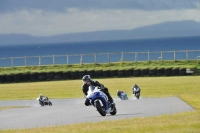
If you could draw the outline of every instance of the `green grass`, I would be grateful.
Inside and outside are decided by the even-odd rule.
[[[135,82],[136,83],[142,88],[142,96],[145,97],[158,97],[177,96],[181,94],[187,94],[193,92],[198,93],[200,89],[199,90],[200,84],[200,76],[184,76],[180,77],[144,77],[118,78],[114,78],[96,79],[105,85],[109,90],[111,94],[113,97],[117,97],[116,94],[116,90],[121,90],[125,91],[130,95],[132,95],[131,88]],[[81,80],[66,80],[64,81],[52,81],[40,82],[22,83],[18,83],[0,84],[0,100],[12,100],[19,99],[17,100],[28,99],[35,99],[40,93],[44,95],[46,95],[50,98],[83,98],[83,94],[81,90],[82,82]]]
[[[108,69],[119,69],[138,68],[162,68],[170,67],[175,68],[175,67],[182,68],[187,68],[200,69],[200,61],[198,64],[196,60],[191,60],[189,61],[183,60],[181,61],[159,61],[161,62],[155,61],[151,61],[133,62],[128,62],[118,63],[120,62],[113,63],[91,64],[85,64],[79,65],[81,64],[67,65],[57,65],[39,66],[41,67],[37,66],[17,67],[1,67],[0,70],[0,74],[12,74],[30,72],[38,72],[61,71],[67,71],[84,70],[88,70],[92,69],[96,70],[101,69],[103,70]]]
[[[65,132],[76,133],[88,133],[99,132],[106,133],[104,132],[113,133],[133,133],[131,132],[143,133],[196,133],[200,132],[200,76],[184,76],[180,77],[159,77],[127,78],[99,79],[98,80],[108,87],[113,97],[116,97],[116,90],[119,89],[126,91],[132,97],[131,88],[134,83],[136,83],[142,88],[141,95],[143,97],[163,97],[176,96],[180,98],[192,106],[195,110],[195,111],[179,113],[179,114],[156,116],[152,117],[140,118],[133,118],[121,120],[107,121],[100,122],[96,123],[85,123],[69,125],[49,127],[29,129],[13,130],[4,130],[0,131],[3,132],[14,133],[12,132],[20,133],[27,132],[31,133],[35,132],[40,133],[55,133],[60,132],[67,133]],[[39,93],[42,93],[50,98],[79,98],[83,97],[81,90],[81,86],[82,84],[81,80],[73,80],[69,81],[61,81],[45,82],[29,83],[7,84],[1,84],[0,87],[1,94],[0,95],[0,99],[4,100],[13,99],[35,99]]]

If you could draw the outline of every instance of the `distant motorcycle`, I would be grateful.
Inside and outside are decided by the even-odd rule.
[[[138,100],[140,97],[140,88],[136,87],[133,88],[133,93]]]
[[[114,115],[118,112],[117,111],[116,107],[111,104],[108,100],[108,98],[105,93],[101,91],[98,87],[93,86],[89,86],[88,95],[85,97],[88,98],[90,101],[91,105],[93,105],[102,116],[106,116],[104,115],[108,114]]]
[[[127,93],[125,92],[124,91],[121,95],[122,100],[128,100]]]
[[[49,100],[47,97],[44,97],[40,100],[38,97],[37,100],[38,100],[40,105],[42,106],[47,105],[52,106],[52,102],[50,101]]]
[[[128,100],[128,97],[126,92],[122,91],[120,91],[120,95],[117,96],[122,100]]]

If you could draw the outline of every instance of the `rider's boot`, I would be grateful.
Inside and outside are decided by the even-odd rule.
[[[108,92],[108,96],[107,94],[109,102],[111,103],[111,107],[114,107],[115,105],[114,101]]]

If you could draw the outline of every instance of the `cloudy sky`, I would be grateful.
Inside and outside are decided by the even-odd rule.
[[[0,34],[9,34],[13,33],[28,34],[34,36],[48,36],[60,34],[83,32],[97,31],[108,30],[126,30],[133,29],[138,27],[150,25],[168,21],[193,20],[200,23],[200,0],[0,0]]]

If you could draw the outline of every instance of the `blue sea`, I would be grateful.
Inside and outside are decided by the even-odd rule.
[[[40,65],[63,64],[76,64],[81,62],[84,63],[95,63],[118,62],[121,58],[125,61],[143,61],[148,60],[148,52],[150,52],[150,60],[158,60],[161,55],[161,51],[163,51],[162,56],[162,60],[174,60],[174,51],[178,51],[176,53],[176,60],[182,60],[187,58],[190,59],[196,59],[200,54],[200,37],[178,37],[176,38],[169,38],[147,39],[124,40],[108,41],[85,42],[67,43],[45,44],[38,44],[16,45],[0,45],[0,67],[13,66],[22,66],[27,65],[25,66],[38,65],[40,62]],[[189,50],[188,58],[186,54],[186,50]],[[192,52],[191,50],[197,50]],[[135,52],[138,52],[136,56]],[[96,58],[94,54],[94,53],[96,53]],[[91,55],[85,55],[89,53]],[[12,59],[9,57],[13,57]]]

